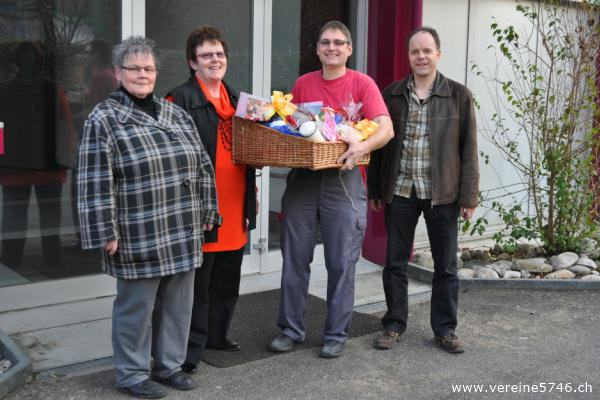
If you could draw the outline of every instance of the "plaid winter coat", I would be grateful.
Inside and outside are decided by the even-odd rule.
[[[154,96],[157,120],[137,108],[125,93],[117,91],[95,107],[86,120],[77,155],[76,180],[82,244],[83,249],[101,248],[110,240],[118,240],[118,251],[112,256],[102,249],[102,265],[105,272],[115,278],[134,279],[156,277],[189,271],[200,266],[202,261],[203,223],[219,223],[213,168],[190,116],[177,106]]]

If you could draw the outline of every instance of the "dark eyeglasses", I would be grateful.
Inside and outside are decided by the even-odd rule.
[[[128,71],[135,72],[139,74],[143,71],[149,74],[155,73],[158,70],[154,67],[146,66],[147,67],[135,66],[129,67],[125,66],[121,66],[120,68]]]
[[[332,40],[324,39],[318,41],[318,44],[324,47],[328,47],[329,46],[333,43],[335,47],[340,47],[342,46],[350,43],[349,41],[339,40]]]
[[[217,52],[209,52],[197,54],[197,57],[201,58],[204,60],[211,60],[215,55],[218,59],[222,59],[226,57],[225,53],[221,51]]]

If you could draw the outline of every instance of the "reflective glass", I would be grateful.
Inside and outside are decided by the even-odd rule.
[[[157,80],[155,92],[159,95],[164,95],[170,90],[186,81],[189,77],[189,69],[186,62],[185,50],[187,37],[192,30],[203,25],[210,25],[218,29],[221,33],[228,46],[228,65],[225,80],[228,84],[239,90],[250,92],[252,88],[252,0],[231,1],[187,0],[146,0],[146,36],[156,41],[158,49],[161,55],[162,63]]]
[[[271,89],[290,93],[295,81],[300,75],[322,68],[316,52],[318,33],[322,25],[331,20],[338,20],[346,23],[353,32],[353,25],[348,23],[353,1],[333,0],[325,2],[318,0],[279,0],[273,2],[272,45],[271,76]],[[279,230],[279,222],[281,218],[281,197],[285,189],[286,177],[290,168],[271,167],[269,174],[269,237],[268,246],[269,250],[276,250],[280,249]],[[322,242],[319,230],[317,236],[317,244]],[[353,57],[348,62],[349,67],[353,68]]]
[[[161,58],[161,67],[157,77],[155,93],[160,96],[164,96],[169,91],[187,81],[190,76],[185,53],[187,37],[192,30],[203,25],[209,25],[218,29],[226,43],[228,48],[227,71],[224,80],[227,84],[239,91],[251,92],[252,88],[252,0],[226,1],[188,0],[146,0],[146,36],[156,41]],[[206,53],[209,60],[215,55],[221,59],[220,53]],[[246,245],[245,254],[249,254],[250,247]]]
[[[121,2],[96,0],[2,0],[2,12],[0,16],[0,119],[4,124],[3,140],[4,153],[0,155],[0,183],[2,194],[0,213],[1,250],[0,257],[0,286],[76,276],[100,272],[100,258],[96,251],[82,251],[79,244],[77,221],[72,192],[72,163],[83,121],[93,106],[105,98],[116,86],[110,55],[112,46],[121,39]]]

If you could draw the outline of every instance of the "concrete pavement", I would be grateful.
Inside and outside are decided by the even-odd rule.
[[[33,362],[33,373],[42,373],[66,366],[104,359],[113,355],[110,338],[113,296],[105,297],[0,313],[0,327],[8,334],[26,351]],[[381,282],[382,268],[362,259],[357,266],[355,293],[355,303],[357,310],[363,312],[362,308],[366,305],[369,310],[378,311],[385,308],[383,290]],[[271,273],[242,276],[240,292],[244,294],[280,288],[281,270]],[[312,271],[309,292],[317,297],[326,298],[327,280],[327,273],[324,265],[317,264],[312,267]],[[430,284],[409,280],[409,295],[428,295],[431,289]]]
[[[600,303],[600,290],[575,290],[471,289],[460,291],[459,334],[466,344],[467,352],[460,355],[446,354],[434,346],[429,325],[429,302],[411,305],[409,328],[396,348],[386,351],[374,350],[372,346],[376,334],[351,339],[343,356],[332,360],[318,358],[318,347],[222,369],[203,365],[195,377],[199,387],[189,392],[169,391],[169,399],[428,399],[597,399],[600,388],[600,315],[597,310]],[[55,377],[45,375],[8,396],[6,400],[41,399],[128,399],[113,389],[113,370],[109,369],[79,376]],[[481,385],[482,393],[464,392],[458,393],[452,385]],[[538,393],[532,393],[533,385],[537,385]],[[545,383],[546,394],[539,392]]]

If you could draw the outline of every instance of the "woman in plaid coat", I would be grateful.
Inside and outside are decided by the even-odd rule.
[[[180,108],[153,95],[158,65],[152,40],[140,37],[132,37],[115,47],[113,54],[116,75],[122,86],[94,108],[85,123],[77,158],[77,174],[78,204],[83,248],[101,248],[103,271],[117,279],[117,295],[114,303],[112,337],[118,389],[138,397],[155,398],[164,396],[165,392],[155,381],[183,390],[194,388],[194,382],[179,368],[185,359],[192,307],[194,272],[202,263],[203,231],[221,223],[218,211],[213,167],[190,116]],[[150,372],[151,357],[155,361]]]

